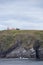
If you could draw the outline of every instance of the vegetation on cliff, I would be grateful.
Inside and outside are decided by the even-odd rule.
[[[40,42],[40,47],[42,47],[43,49],[43,31],[33,30],[3,30],[5,31],[0,31],[0,52],[6,51],[8,49],[14,45],[15,45],[17,40],[23,41],[22,42],[21,46],[25,48],[27,50],[33,47],[33,45],[36,39],[38,39]],[[18,44],[19,44],[19,43],[18,42]]]

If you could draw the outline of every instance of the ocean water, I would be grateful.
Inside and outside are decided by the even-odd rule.
[[[41,60],[29,59],[0,59],[0,65],[43,65],[43,61]]]

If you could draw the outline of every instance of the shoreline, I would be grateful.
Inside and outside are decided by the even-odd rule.
[[[38,61],[43,61],[43,58],[38,59],[34,58],[0,58],[0,60],[13,60],[11,59],[15,60],[13,59],[18,60],[27,60]]]

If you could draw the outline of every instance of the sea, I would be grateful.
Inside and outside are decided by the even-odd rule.
[[[33,59],[24,58],[22,59],[20,58],[14,58],[16,59],[12,58],[8,59],[10,58],[5,59],[7,58],[3,59],[5,58],[1,59],[0,60],[0,65],[43,65],[43,60],[39,60],[35,59],[31,58]]]

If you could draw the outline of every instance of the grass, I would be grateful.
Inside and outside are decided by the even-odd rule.
[[[11,47],[11,46],[15,44],[16,40],[21,40],[22,42],[22,47],[26,48],[27,49],[31,48],[32,47],[35,40],[35,39],[39,39],[39,40],[43,41],[43,31],[41,30],[42,31],[38,30],[2,30],[4,31],[0,31],[0,51],[4,51]],[[43,47],[43,42],[42,43],[41,41],[40,46]]]

